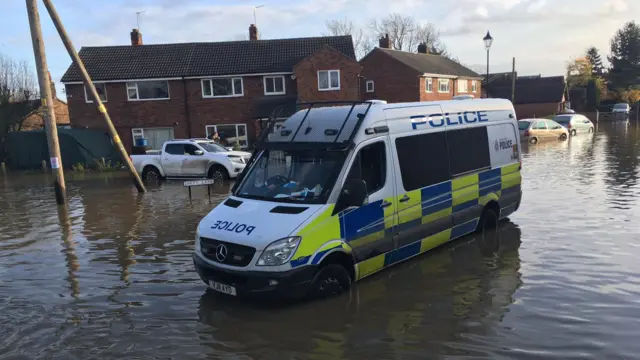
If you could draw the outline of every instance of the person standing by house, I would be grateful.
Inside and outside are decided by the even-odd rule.
[[[209,139],[214,141],[214,142],[218,143],[220,142],[220,138],[217,131],[216,131],[211,135],[210,134]]]

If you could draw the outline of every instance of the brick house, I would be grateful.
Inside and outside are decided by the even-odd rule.
[[[541,117],[556,114],[560,112],[565,108],[566,102],[566,94],[567,88],[564,76],[543,77],[539,75],[535,76],[517,76],[516,72],[515,93],[514,107],[518,118],[524,118]],[[489,97],[512,99],[512,73],[503,73],[501,74],[490,74],[487,89]]]
[[[340,36],[263,40],[258,40],[258,29],[252,24],[249,28],[250,41],[243,41],[142,45],[142,34],[135,29],[131,33],[131,46],[82,47],[79,54],[95,84],[126,148],[131,149],[136,138],[147,138],[151,148],[159,148],[166,139],[177,138],[208,137],[217,131],[223,142],[232,143],[237,140],[242,148],[250,147],[265,120],[272,115],[274,108],[286,104],[291,110],[296,102],[324,100],[358,100],[360,66],[356,60],[351,36]],[[71,118],[75,127],[104,128],[104,123],[96,107],[88,98],[78,70],[72,65],[63,76]]]
[[[390,40],[388,35],[379,40],[379,47],[375,48],[359,61],[362,66],[361,77],[363,100],[379,99],[391,102],[432,101],[441,100],[449,100],[458,95],[471,95],[475,97],[480,97],[481,91],[481,76],[475,72],[452,60],[440,55],[430,54],[427,46],[423,44],[419,45],[417,53],[394,50],[390,48]]]

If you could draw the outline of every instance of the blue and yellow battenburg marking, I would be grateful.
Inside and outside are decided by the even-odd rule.
[[[478,205],[483,206],[491,200],[497,201],[503,194],[520,191],[521,176],[519,163],[464,176],[438,184],[411,191],[393,198],[386,198],[347,212],[332,216],[334,205],[328,206],[319,216],[296,234],[304,238],[291,262],[292,267],[319,263],[327,252],[341,246],[345,252],[351,253],[351,248],[357,248],[365,244],[379,240],[390,235],[390,231],[398,231],[422,224],[427,224]],[[358,280],[381,269],[425,252],[452,240],[472,232],[476,229],[479,219],[476,218],[405,246],[363,261],[357,264]],[[381,207],[383,202],[391,202],[391,206]],[[395,223],[394,208],[397,208],[397,224]],[[401,202],[406,195],[410,199]]]

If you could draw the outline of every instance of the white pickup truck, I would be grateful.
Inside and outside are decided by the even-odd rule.
[[[136,170],[144,180],[168,178],[212,178],[218,180],[224,180],[236,178],[244,168],[252,154],[240,151],[231,151],[210,140],[202,139],[189,139],[187,140],[171,140],[164,143],[159,154],[149,153],[145,155],[131,155],[131,159]]]

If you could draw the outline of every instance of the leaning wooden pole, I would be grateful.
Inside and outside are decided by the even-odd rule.
[[[58,32],[65,47],[82,77],[88,93],[92,99],[94,104],[97,104],[97,108],[104,118],[109,132],[113,142],[118,150],[124,162],[127,166],[133,178],[135,186],[139,192],[145,192],[146,190],[139,175],[136,171],[130,158],[120,139],[116,130],[109,116],[107,111],[100,98],[92,81],[89,76],[83,63],[73,45],[53,5],[51,0],[43,0],[46,8]]]
[[[54,101],[52,91],[52,82],[49,75],[45,52],[43,37],[37,5],[37,0],[26,0],[26,4],[34,53],[40,91],[41,105],[45,108],[44,117],[44,123],[46,132],[51,168],[55,175],[54,186],[56,201],[59,204],[66,204],[66,187],[60,152],[54,106]]]

